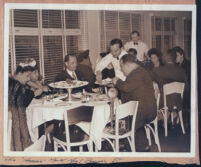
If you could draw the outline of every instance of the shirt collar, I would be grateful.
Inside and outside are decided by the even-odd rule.
[[[72,75],[70,76],[72,77],[74,71],[72,71],[67,68],[66,70],[68,74]]]

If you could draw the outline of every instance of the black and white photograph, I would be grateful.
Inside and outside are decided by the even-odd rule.
[[[41,155],[46,156],[92,156],[153,157],[195,157],[195,127],[196,71],[195,66],[196,62],[195,23],[195,7],[191,5],[142,5],[122,5],[46,4],[11,4],[5,5],[4,66],[4,124],[6,128],[4,132],[4,155],[17,156],[24,155],[37,156]]]

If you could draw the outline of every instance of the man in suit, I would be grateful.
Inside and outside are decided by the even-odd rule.
[[[89,84],[87,86],[87,91],[91,92],[93,87],[94,87],[94,82],[95,84],[96,77],[93,71],[92,66],[89,55],[89,50],[87,50],[85,51],[80,53],[77,57],[78,64],[77,69],[77,70],[81,75],[83,80],[85,80],[89,82]]]
[[[57,75],[55,81],[65,81],[70,82],[70,80],[78,80],[83,81],[87,81],[90,83],[86,86],[82,88],[86,89],[87,91],[91,91],[91,87],[93,86],[95,80],[95,76],[93,75],[93,71],[86,67],[87,66],[82,65],[78,65],[77,59],[78,58],[74,55],[67,54],[65,57],[64,62],[65,66],[65,70],[61,72],[61,73]],[[81,66],[83,67],[80,67]]]
[[[124,103],[132,100],[137,101],[139,101],[138,111],[136,121],[136,150],[139,151],[144,151],[148,150],[148,145],[145,132],[144,127],[145,124],[149,123],[155,119],[157,111],[156,106],[156,101],[154,95],[153,83],[151,78],[146,70],[137,64],[135,59],[136,58],[131,55],[127,54],[120,59],[120,63],[121,69],[125,76],[126,76],[126,80],[122,81],[121,79],[115,78],[114,77],[113,82],[117,88],[121,91],[121,95],[122,103]]]

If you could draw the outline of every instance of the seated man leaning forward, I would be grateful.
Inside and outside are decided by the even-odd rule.
[[[83,75],[83,72],[77,68],[78,66],[77,59],[78,58],[74,55],[67,54],[65,57],[64,62],[65,66],[65,70],[61,72],[61,73],[56,76],[55,81],[66,81],[70,83],[73,80],[88,81],[89,83],[90,86],[92,84],[89,82],[93,82],[93,80],[88,80],[85,76],[87,75]],[[88,86],[84,86],[86,87],[81,87],[85,89],[87,89],[85,90],[92,89]]]
[[[120,64],[122,72],[125,74],[126,78],[125,82],[118,78],[113,78],[113,82],[116,86],[121,92],[122,103],[124,103],[132,100],[137,101],[139,101],[139,104],[135,127],[136,129],[136,138],[135,142],[137,151],[145,151],[149,149],[146,137],[146,135],[144,127],[145,124],[149,123],[155,119],[157,111],[156,105],[156,101],[154,95],[153,83],[147,71],[136,63],[135,59],[132,55],[126,54],[120,60]]]
[[[101,73],[105,68],[113,66],[115,72],[115,76],[121,79],[121,80],[125,80],[125,77],[120,68],[120,66],[119,62],[122,56],[128,53],[124,50],[123,49],[122,41],[119,39],[112,39],[110,43],[110,53],[103,58],[98,63],[95,70],[96,77],[98,81],[101,80],[102,80],[102,75]]]

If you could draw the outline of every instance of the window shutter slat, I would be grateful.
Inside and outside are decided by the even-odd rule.
[[[39,65],[39,49],[38,36],[15,36],[15,48],[16,60],[16,64],[17,66],[20,62],[24,61],[25,58],[34,58],[37,62]]]
[[[66,10],[65,13],[65,19],[66,25],[66,29],[79,29],[80,27],[80,16],[79,18],[80,14],[80,11]]]
[[[42,20],[43,28],[62,28],[62,23],[61,14],[61,10],[42,10]]]
[[[15,9],[14,12],[14,26],[17,27],[38,27],[38,21],[37,10],[27,10]]]
[[[56,76],[62,71],[63,67],[63,61],[62,40],[62,36],[44,36],[43,39],[44,57],[44,62],[45,78],[45,82],[49,83],[54,81]]]

